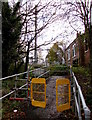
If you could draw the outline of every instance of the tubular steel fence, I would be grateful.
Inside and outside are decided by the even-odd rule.
[[[38,78],[42,77],[47,74],[50,73],[50,70],[46,71],[48,70],[45,70],[45,66],[44,68],[39,68],[29,71],[29,68],[28,71],[21,73],[9,76],[4,78],[0,78],[0,81],[3,81],[11,78],[15,78],[15,82],[15,86],[14,90],[13,90],[6,94],[1,97],[0,96],[0,100],[1,100],[9,96],[14,93],[15,93],[14,99],[13,97],[11,100],[24,100],[29,98],[30,97],[28,92],[27,94],[27,98],[17,98],[16,96],[16,92],[19,90],[28,90],[29,93],[29,89],[31,82],[31,81],[29,77],[29,74],[32,72],[36,78]],[[90,120],[90,116],[91,112],[87,106],[84,98],[82,92],[81,87],[80,87],[76,78],[74,74],[71,69],[70,67],[70,71],[71,81],[70,79],[71,85],[71,90],[73,93],[73,97],[75,104],[75,115],[77,115],[79,119],[80,120],[82,120],[82,110],[84,110],[84,114],[85,120]],[[17,83],[16,81],[20,81],[18,80],[23,80],[27,82],[21,86],[17,88]],[[26,79],[23,79],[19,76],[24,75],[26,74]],[[20,77],[20,79],[17,78]],[[25,87],[27,88],[24,88]]]
[[[82,120],[83,119],[82,112],[83,111],[84,111],[83,115],[84,113],[84,119],[86,120],[90,120],[90,116],[91,112],[89,108],[87,106],[84,98],[82,92],[80,85],[79,85],[77,80],[74,74],[70,68],[71,80],[71,84],[72,82],[71,88],[72,90],[71,91],[73,92],[73,96],[75,103],[75,115],[78,116],[79,120]]]
[[[12,100],[16,99],[17,100],[22,100],[27,98],[16,98],[16,92],[20,90],[26,90],[30,89],[28,88],[31,83],[29,76],[29,75],[31,72],[35,74],[33,75],[38,78],[43,76],[48,73],[49,73],[49,70],[45,72],[44,69],[42,73],[42,68],[38,68],[30,71],[29,70],[25,72],[17,74],[2,78],[0,78],[0,81],[5,81],[11,78],[15,78],[15,87],[12,89],[15,89],[6,94],[1,97],[0,96],[0,100],[1,100],[9,96],[14,93],[15,93],[15,97],[10,100]],[[17,87],[17,81],[26,81],[26,83],[19,87]],[[21,77],[19,76],[24,75],[26,74],[26,79],[21,79]],[[29,97],[28,93],[27,92],[27,97]],[[20,77],[20,79],[17,78]],[[36,75],[36,73],[37,73],[37,74]],[[39,73],[39,74],[38,75],[38,73]],[[41,74],[40,75],[40,73],[41,73]],[[24,88],[25,87],[27,88]]]

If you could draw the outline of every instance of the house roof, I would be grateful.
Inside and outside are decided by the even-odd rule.
[[[70,48],[70,47],[74,42],[75,44],[75,41],[79,40],[77,38],[72,42],[71,42],[65,50],[65,51]]]

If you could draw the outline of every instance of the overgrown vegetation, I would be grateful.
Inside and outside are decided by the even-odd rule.
[[[9,98],[11,97],[15,98],[14,97],[15,94],[11,94],[13,95],[9,96],[6,98],[2,100],[2,111],[1,109],[2,113],[2,119],[14,119],[14,118],[16,115],[15,116],[13,110],[18,109],[18,112],[21,112],[20,105],[21,107],[21,102],[19,101],[10,101]],[[3,82],[2,83],[2,95],[6,95],[7,94],[11,91],[15,89],[13,89],[15,86],[15,79],[14,78]],[[25,98],[26,98],[27,94],[27,91],[22,90],[24,91],[22,91],[20,90],[16,92],[16,97]],[[17,86],[16,87],[18,88],[27,82],[25,81],[20,81],[22,80],[16,82]],[[18,116],[18,117],[22,117],[23,118],[22,116]]]
[[[57,63],[61,63],[62,65],[62,59],[64,56],[64,54],[62,48],[59,46],[63,46],[63,42],[59,43],[60,42],[58,42],[54,43],[54,44],[50,49],[46,57],[48,60],[47,60],[50,65]]]
[[[17,73],[17,72],[23,64],[24,63],[22,58],[24,54],[23,53],[23,48],[21,47],[23,47],[20,41],[20,38],[22,26],[22,17],[20,16],[18,10],[19,12],[20,6],[20,2],[18,2],[11,7],[8,2],[4,3],[3,1],[2,10],[2,42],[3,40],[2,47],[2,71],[3,75],[2,76],[4,77],[12,74]]]
[[[72,69],[74,73],[79,74],[80,74],[86,77],[90,77],[90,71],[88,67],[73,67]]]
[[[92,89],[90,85],[90,80],[91,80],[90,76],[90,72],[88,71],[90,71],[88,67],[73,67],[72,69],[75,74],[75,75],[77,78],[78,82],[82,89],[83,94],[87,104],[91,111],[92,111]]]
[[[59,76],[65,75],[69,75],[69,67],[68,67],[65,65],[56,65],[52,66],[52,65],[49,67],[50,71],[50,75],[61,75]]]
[[[2,115],[2,120],[7,120],[5,119],[9,120],[12,119],[10,120],[20,119],[21,120],[25,118],[25,114],[24,111],[21,110],[21,106],[23,105],[23,102],[19,101],[10,101],[7,99],[6,98],[3,102]],[[14,113],[14,110],[17,110],[17,113]]]

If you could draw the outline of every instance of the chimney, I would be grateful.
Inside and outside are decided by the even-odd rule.
[[[81,32],[78,33],[78,30],[77,33],[76,38],[78,38],[81,34]]]

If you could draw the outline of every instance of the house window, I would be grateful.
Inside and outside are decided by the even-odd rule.
[[[69,61],[70,59],[70,49],[68,49],[67,53],[67,57]]]
[[[72,49],[73,53],[73,57],[77,56],[76,55],[76,45],[74,44]]]

